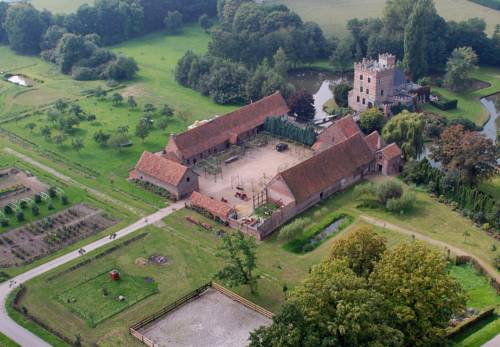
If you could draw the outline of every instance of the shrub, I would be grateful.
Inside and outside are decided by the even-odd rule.
[[[68,197],[66,196],[68,195],[62,195],[61,197],[61,201],[63,205],[68,205],[69,201]]]
[[[448,99],[438,93],[434,92],[433,94],[439,99],[431,101],[431,104],[438,108],[439,109],[444,111],[454,109],[456,109],[458,104],[458,100],[456,99]]]
[[[51,203],[49,203],[47,207],[49,211],[50,210],[54,210],[55,208],[53,204]]]
[[[31,209],[33,217],[34,216],[38,216],[40,213],[40,209],[38,205],[34,204],[33,204]]]
[[[28,205],[27,201],[23,200],[20,202],[20,205],[21,209],[25,209],[29,206]]]
[[[40,194],[35,194],[34,197],[34,201],[36,204],[40,204],[42,202],[42,198]]]
[[[414,192],[409,191],[405,191],[400,198],[392,198],[387,201],[386,206],[387,210],[391,212],[395,212],[403,214],[410,211],[414,207],[416,200],[416,196]]]
[[[5,214],[8,215],[12,214],[13,212],[13,210],[11,206],[9,205],[5,205],[3,209]]]
[[[48,193],[51,198],[55,198],[57,196],[57,192],[55,187],[50,187],[48,191]]]
[[[310,223],[311,223],[311,219],[309,218],[297,218],[290,223],[289,223],[283,227],[281,229],[278,235],[278,239],[284,239],[288,240],[292,239],[305,230]]]
[[[19,211],[16,214],[16,219],[19,223],[20,222],[24,221],[25,218],[24,213],[25,212]]]
[[[9,221],[7,219],[3,218],[1,218],[0,221],[0,226],[5,227],[7,227],[9,225]]]

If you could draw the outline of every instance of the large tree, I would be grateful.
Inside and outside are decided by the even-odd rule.
[[[360,127],[362,131],[366,134],[370,134],[371,132],[376,131],[381,132],[382,128],[383,128],[385,119],[384,115],[381,111],[376,108],[370,108],[360,113]]]
[[[358,226],[349,231],[347,236],[335,240],[332,246],[330,254],[330,259],[340,259],[345,258],[348,262],[349,268],[359,276],[366,277],[372,272],[375,265],[379,260],[386,249],[386,239],[376,234],[371,226]]]
[[[455,91],[465,90],[470,84],[470,72],[477,68],[476,64],[478,59],[477,55],[471,47],[461,47],[454,49],[446,64],[446,68],[445,83],[447,87]]]
[[[267,328],[262,328],[252,334],[250,346],[260,347],[283,346],[302,346],[307,347],[328,346],[402,346],[403,335],[395,329],[390,327],[391,318],[390,314],[391,310],[388,301],[380,294],[369,288],[365,279],[357,276],[349,267],[346,259],[335,259],[326,261],[314,267],[307,279],[290,293],[285,309],[276,316],[271,326]]]
[[[37,54],[40,50],[40,40],[46,28],[46,24],[43,21],[39,12],[32,6],[26,3],[18,3],[9,6],[3,26],[7,34],[7,37],[11,48],[18,53],[25,54]]]
[[[256,267],[256,246],[254,238],[247,237],[240,231],[231,233],[223,237],[222,244],[218,249],[217,256],[225,260],[226,264],[224,268],[217,273],[216,277],[230,286],[248,285],[252,293],[257,292],[257,277],[254,272]]]
[[[314,104],[314,98],[312,94],[306,91],[298,91],[293,95],[289,98],[288,103],[290,109],[290,113],[292,116],[296,116],[299,121],[306,122],[313,120],[316,112]]]
[[[463,290],[458,282],[448,275],[448,263],[441,252],[430,248],[420,241],[409,243],[403,243],[386,252],[377,264],[370,276],[370,285],[392,303],[393,326],[404,333],[404,346],[434,346],[443,345],[445,332],[451,318],[462,311],[465,307],[465,298]]]
[[[417,158],[424,152],[424,120],[421,114],[408,112],[406,110],[390,119],[383,128],[382,135],[387,144],[394,142],[398,144],[402,151],[405,158]]]
[[[458,124],[447,127],[442,133],[440,137],[431,148],[431,158],[442,163],[445,168],[449,171],[458,173],[462,181],[471,184],[478,183],[492,176],[496,173],[496,169],[497,159],[500,158],[500,153],[492,141],[483,134],[471,131],[465,131],[462,125]]]

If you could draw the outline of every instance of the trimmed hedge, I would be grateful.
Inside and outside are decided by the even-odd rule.
[[[352,216],[345,213],[334,212],[327,215],[317,223],[314,224],[297,237],[284,245],[285,250],[295,253],[306,253],[312,251],[324,242],[345,228],[352,223],[354,218]],[[329,225],[341,219],[345,219],[338,228],[337,231],[331,234],[320,242],[311,243],[311,240],[326,229]]]
[[[456,326],[452,328],[447,329],[446,336],[448,338],[450,338],[467,329],[474,325],[478,324],[481,321],[493,315],[495,310],[495,307],[490,307],[477,315],[466,319]]]
[[[449,99],[437,93],[433,94],[438,97],[439,100],[435,101],[431,101],[430,103],[439,109],[444,111],[454,109],[456,109],[458,105],[458,100],[456,99]]]

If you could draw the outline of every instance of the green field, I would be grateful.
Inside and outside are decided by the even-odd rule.
[[[498,203],[500,204],[500,177],[498,176],[497,176],[481,184],[481,190],[493,196],[497,202]]]
[[[32,3],[35,7],[41,10],[43,9],[47,9],[55,13],[69,13],[74,11],[81,5],[86,3],[89,4],[93,4],[94,0],[28,0],[28,2]]]
[[[447,98],[458,100],[458,107],[455,109],[447,111],[442,111],[430,104],[426,104],[423,109],[441,114],[450,119],[465,118],[472,120],[478,125],[482,126],[487,122],[489,115],[487,111],[482,105],[479,100],[480,98],[500,91],[500,69],[496,68],[491,68],[481,67],[471,73],[471,77],[488,83],[491,85],[485,88],[457,93],[444,88],[432,86],[432,90],[437,91]]]
[[[19,345],[11,340],[6,336],[1,333],[0,334],[0,346],[5,347],[20,347]]]
[[[60,294],[57,298],[58,301],[87,322],[90,326],[94,326],[115,315],[149,296],[154,294],[157,290],[155,283],[146,281],[146,278],[122,273],[119,280],[112,281],[107,271],[95,277],[90,279],[71,288]],[[125,298],[123,301],[118,300],[121,295]]]
[[[346,24],[349,19],[358,18],[381,17],[385,2],[385,0],[310,0],[306,1],[300,0],[268,0],[269,3],[277,3],[286,5],[297,13],[306,21],[313,21],[319,24],[323,29],[327,35],[345,36],[347,33]],[[447,20],[452,20],[459,21],[474,17],[484,18],[487,23],[487,30],[488,34],[492,34],[495,26],[498,22],[498,11],[484,7],[466,0],[436,0],[435,2],[438,13]]]

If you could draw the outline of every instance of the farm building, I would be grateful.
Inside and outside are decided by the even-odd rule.
[[[207,213],[214,219],[218,219],[223,222],[228,222],[230,218],[236,219],[237,217],[235,209],[230,206],[226,203],[214,199],[206,195],[199,193],[195,191],[191,195],[188,200],[186,204],[189,207],[202,212]]]
[[[285,101],[279,92],[278,92],[223,116],[215,118],[211,120],[180,134],[172,135],[164,151],[165,154],[174,155],[184,165],[191,166],[196,164],[199,160],[218,153],[228,148],[234,144],[239,144],[253,136],[263,129],[266,118],[271,117],[285,117],[289,110]]]
[[[198,174],[191,169],[173,160],[158,154],[154,154],[147,151],[144,151],[141,157],[133,170],[129,173],[129,179],[144,181],[165,189],[176,199],[180,199],[190,195],[194,191],[198,190],[199,186],[198,181]]]

